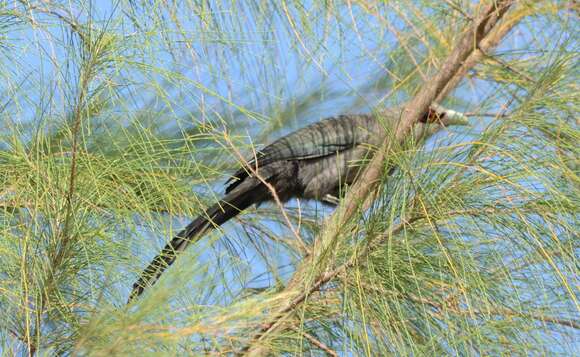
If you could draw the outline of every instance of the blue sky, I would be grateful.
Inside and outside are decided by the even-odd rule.
[[[119,114],[133,113],[144,108],[164,115],[159,120],[165,133],[187,131],[200,123],[224,118],[238,135],[247,135],[259,147],[288,132],[323,118],[347,112],[369,112],[378,106],[403,102],[409,95],[397,91],[386,99],[385,94],[403,80],[388,73],[391,59],[388,52],[400,50],[400,44],[388,27],[403,29],[405,22],[393,12],[383,12],[383,19],[367,15],[360,7],[343,7],[339,15],[344,21],[325,20],[325,12],[306,1],[303,16],[309,16],[313,28],[305,29],[294,23],[307,36],[300,38],[285,19],[276,14],[256,18],[251,8],[255,2],[228,2],[223,4],[214,1],[195,16],[185,13],[176,15],[181,25],[165,33],[160,21],[169,15],[160,9],[159,13],[136,13],[133,22],[127,16],[117,20],[126,8],[115,3],[95,2],[91,11],[95,28],[122,35],[127,58],[141,64],[137,66],[129,62],[115,72],[119,92],[131,98],[116,109]],[[9,103],[19,114],[8,120],[20,125],[34,125],[44,129],[45,121],[67,114],[67,82],[74,82],[76,71],[62,63],[74,64],[73,54],[66,50],[74,37],[59,27],[49,27],[43,31],[24,28],[7,34],[10,47],[0,48],[3,63],[13,66],[1,89],[7,92],[23,83],[28,86],[27,97],[19,97],[17,103]],[[171,269],[167,275],[182,269],[194,273],[189,261],[198,260],[215,271],[215,262],[225,266],[241,265],[240,269],[229,269],[225,276],[230,288],[241,288],[237,282],[251,279],[266,270],[264,261],[245,236],[237,221],[224,225],[224,239],[212,234],[213,249],[203,250],[191,247],[182,260],[180,268]],[[458,110],[473,111],[483,106],[486,111],[497,111],[502,103],[493,103],[506,90],[477,79],[464,84],[449,105]],[[167,234],[145,231],[134,243],[143,265],[154,256],[170,235],[189,222],[192,217],[166,218],[159,219]],[[501,48],[503,52],[515,51],[533,36],[522,26],[505,41]],[[280,266],[283,278],[291,273],[291,259],[285,250],[271,244],[269,251]],[[477,117],[471,131],[457,130],[453,141],[468,141],[491,120]],[[220,195],[225,175],[215,184],[193,189]],[[275,284],[275,278],[271,276],[248,284],[253,287]],[[287,234],[287,230],[277,223],[266,223],[267,227],[280,234]],[[183,80],[171,82],[163,71],[182,74]],[[203,11],[211,11],[217,23],[204,23]],[[433,148],[438,141],[447,137],[448,133],[442,133],[427,144],[427,149]],[[329,213],[329,209],[322,206],[307,204],[309,208],[319,209],[321,217]],[[297,105],[303,97],[313,95],[303,106]],[[238,6],[235,17],[230,16],[232,3]],[[279,119],[282,115],[291,117],[282,126]],[[171,38],[175,48],[168,48],[165,38]],[[79,11],[79,21],[87,19],[86,13]],[[206,274],[198,274],[194,279],[208,279]],[[300,9],[288,9],[294,13],[302,13]],[[297,202],[291,202],[288,207],[297,207]],[[247,274],[247,279],[240,279],[239,274]],[[236,260],[239,253],[245,261]],[[144,41],[151,41],[145,46],[140,46]],[[150,30],[143,36],[143,28]],[[49,19],[40,15],[40,21]],[[198,245],[207,244],[207,238]],[[224,299],[217,304],[228,303]]]

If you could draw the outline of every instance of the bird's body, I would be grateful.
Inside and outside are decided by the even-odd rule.
[[[279,197],[283,202],[293,197],[320,200],[324,200],[327,195],[337,196],[340,184],[352,183],[356,171],[356,160],[364,158],[371,147],[380,145],[385,134],[380,122],[373,115],[343,115],[326,119],[301,129],[277,140],[258,153],[256,159],[249,162],[247,166],[239,169],[230,180],[231,184],[226,188],[226,193],[232,192],[243,186],[259,181],[247,167],[251,167],[264,181],[271,182],[276,189]]]
[[[134,285],[129,301],[142,293],[145,287],[154,283],[161,274],[190,243],[199,239],[207,230],[219,226],[253,204],[259,204],[273,199],[272,194],[265,182],[275,189],[277,198],[283,202],[295,197],[335,203],[341,191],[356,180],[360,169],[371,156],[373,149],[381,145],[389,131],[393,130],[399,121],[401,110],[383,111],[380,116],[370,115],[344,115],[326,119],[303,128],[277,140],[259,152],[232,176],[226,189],[226,195],[219,201],[194,220],[171,240],[162,251],[148,266]],[[416,124],[411,133],[415,141],[419,141],[448,125],[466,124],[465,118],[459,114],[433,105],[422,121]]]

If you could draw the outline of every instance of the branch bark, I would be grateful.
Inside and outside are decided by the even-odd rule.
[[[312,293],[318,290],[351,264],[346,264],[332,271],[313,271],[325,266],[324,260],[332,255],[332,250],[345,225],[360,208],[360,204],[376,189],[381,177],[385,161],[398,143],[401,142],[433,101],[442,99],[457,86],[464,74],[482,58],[483,54],[473,56],[479,47],[492,48],[508,33],[509,29],[492,37],[487,37],[513,4],[513,0],[498,0],[487,6],[475,19],[471,27],[466,30],[438,73],[424,85],[415,97],[407,104],[394,135],[394,140],[386,139],[382,146],[355,185],[350,189],[345,198],[345,205],[337,210],[327,221],[325,228],[316,241],[311,255],[305,259],[297,269],[287,286],[281,293],[287,296],[286,302],[268,314],[269,318],[240,353],[250,356],[259,356],[267,354],[269,348],[261,341],[278,329],[286,316],[291,313]]]

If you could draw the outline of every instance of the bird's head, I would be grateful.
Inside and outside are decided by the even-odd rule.
[[[427,112],[419,121],[420,123],[429,124],[433,124],[442,126],[463,125],[469,125],[469,122],[466,116],[461,113],[445,108],[437,104],[433,103],[429,108]]]
[[[439,131],[449,126],[460,125],[470,125],[466,116],[460,113],[443,107],[437,104],[433,103],[425,114],[414,127],[413,132],[414,137],[416,140],[425,139]]]

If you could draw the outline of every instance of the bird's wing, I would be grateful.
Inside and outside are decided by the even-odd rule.
[[[248,160],[247,164],[239,169],[228,181],[229,185],[225,192],[230,192],[245,178],[249,176],[248,166],[257,169],[276,161],[291,160],[306,160],[331,155],[363,143],[369,142],[369,137],[375,134],[377,123],[372,115],[343,115],[323,120],[305,127],[275,141],[257,153],[256,157]]]

